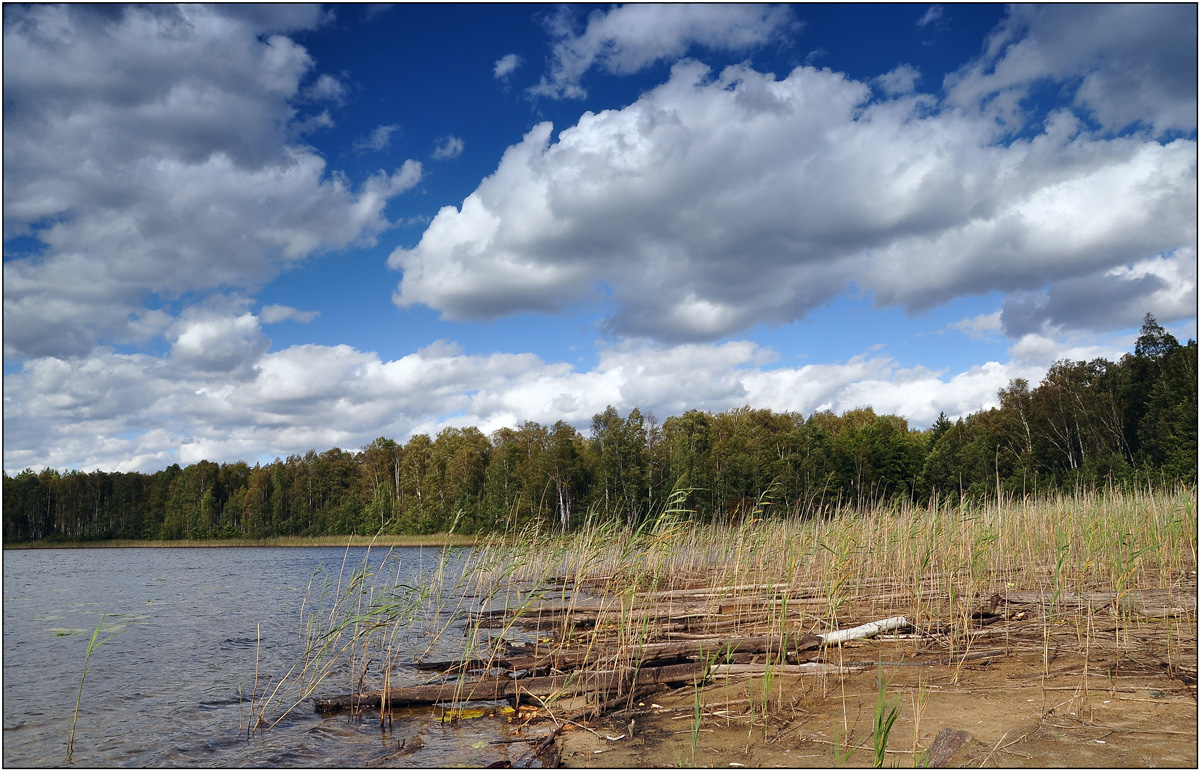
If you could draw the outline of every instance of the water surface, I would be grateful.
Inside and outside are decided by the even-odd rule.
[[[92,651],[76,728],[74,766],[430,766],[475,765],[508,758],[509,745],[488,744],[511,730],[501,717],[486,717],[451,726],[436,722],[430,709],[400,715],[383,731],[376,711],[358,719],[316,715],[307,702],[266,733],[245,738],[257,666],[259,691],[285,674],[301,653],[301,609],[308,616],[348,583],[352,572],[365,564],[372,571],[419,591],[443,563],[443,550],[411,548],[369,551],[364,548],[138,548],[4,551],[3,558],[3,766],[61,766],[67,763],[66,746],[89,638],[103,617],[101,638],[112,637]],[[430,641],[419,636],[405,643],[417,648],[393,669],[400,684],[417,683],[427,676],[403,665],[417,655],[453,657],[463,644],[462,634],[455,635],[452,608],[439,623],[451,628],[426,652]],[[460,574],[467,549],[447,550],[446,573]],[[320,696],[347,692],[347,677],[322,688]],[[525,748],[511,744],[514,756]]]

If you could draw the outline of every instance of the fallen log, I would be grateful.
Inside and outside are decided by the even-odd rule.
[[[811,674],[849,672],[882,666],[887,667],[922,667],[960,664],[969,661],[1006,655],[1005,650],[992,650],[976,652],[958,656],[944,657],[932,660],[898,661],[845,661],[837,664],[820,662],[807,662],[799,664],[721,664],[710,667],[710,676],[774,674]]]
[[[441,684],[404,687],[314,699],[314,708],[320,714],[355,708],[379,708],[384,699],[392,707],[474,700],[499,700],[525,693],[537,696],[566,696],[584,693],[606,694],[612,692],[624,692],[635,686],[665,683],[679,683],[702,680],[707,677],[707,668],[699,662],[669,666],[573,673],[523,679],[458,681]]]
[[[597,604],[560,604],[558,605],[530,606],[522,606],[479,611],[469,615],[471,620],[515,618],[524,618],[532,616],[541,616],[545,618],[557,618],[578,613],[597,613],[612,609],[608,606]]]
[[[693,589],[670,590],[643,593],[643,598],[658,600],[676,598],[717,598],[728,597],[737,592],[756,591],[776,591],[789,588],[789,583],[773,583],[771,584],[745,584],[729,586],[702,587]]]
[[[503,668],[513,671],[546,669],[571,670],[599,664],[627,664],[635,661],[644,666],[679,658],[700,657],[718,658],[735,653],[778,653],[782,647],[788,652],[814,650],[820,646],[822,638],[817,635],[806,634],[798,637],[767,636],[735,637],[717,636],[693,640],[646,644],[620,652],[600,649],[564,651],[559,650],[543,654],[531,654],[486,660],[423,662],[416,665],[419,670],[451,673],[469,669]]]
[[[874,663],[856,662],[846,662],[842,664],[835,664],[819,662],[807,662],[800,664],[767,665],[763,664],[726,664],[714,665],[710,670],[711,676],[762,675],[769,673],[776,675],[799,674],[833,674],[853,672],[876,666]]]
[[[850,629],[830,632],[820,635],[823,646],[835,644],[851,640],[867,638],[888,631],[892,631],[909,626],[907,619],[903,615],[861,625]]]
[[[511,660],[504,658],[495,658],[491,659],[470,659],[459,661],[415,662],[412,666],[419,671],[433,671],[445,673],[455,673],[474,670],[483,670],[496,668],[507,669],[512,669]]]

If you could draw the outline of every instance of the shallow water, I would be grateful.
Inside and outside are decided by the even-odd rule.
[[[481,765],[524,752],[525,745],[488,744],[511,734],[504,717],[481,717],[452,726],[437,722],[432,709],[399,713],[382,729],[377,711],[355,720],[343,715],[319,716],[306,701],[269,731],[245,738],[257,665],[258,691],[277,680],[300,658],[301,609],[308,616],[365,562],[375,574],[419,588],[439,568],[441,549],[396,548],[390,552],[335,548],[140,548],[4,551],[3,560],[3,766],[59,766],[67,764],[66,746],[90,637],[102,617],[101,644],[93,650],[82,692],[72,764],[78,766],[332,767]],[[434,641],[418,634],[403,643],[413,648],[393,669],[393,684],[418,683],[428,676],[404,665],[422,654],[431,659],[454,657],[464,645],[460,625],[447,610],[436,625],[449,624],[450,632]],[[319,696],[350,690],[346,673],[316,691]],[[448,574],[460,569],[468,550],[447,551]]]

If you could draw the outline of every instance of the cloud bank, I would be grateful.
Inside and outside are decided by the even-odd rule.
[[[498,166],[459,207],[443,207],[415,247],[393,251],[388,263],[403,273],[394,298],[399,307],[426,305],[450,320],[484,320],[526,312],[556,313],[596,301],[613,305],[604,325],[613,334],[674,342],[720,340],[760,324],[777,325],[798,319],[853,287],[870,293],[877,304],[920,312],[958,298],[995,292],[1050,292],[1042,311],[1005,314],[1069,328],[1096,328],[1089,310],[1066,299],[1086,286],[1128,299],[1104,324],[1132,326],[1164,286],[1148,272],[1136,281],[1128,273],[1156,263],[1174,277],[1179,297],[1195,299],[1196,140],[1158,141],[1144,132],[1112,136],[1090,129],[1069,110],[1055,110],[1032,136],[1004,141],[1003,132],[977,102],[995,94],[995,83],[968,105],[916,93],[876,99],[869,85],[827,70],[799,67],[783,79],[739,65],[715,74],[697,61],[675,64],[669,80],[623,109],[586,114],[555,137],[550,123],[539,124],[505,153]],[[1014,339],[1032,328],[1026,322],[1004,327]]]
[[[866,352],[842,362],[781,367],[773,351],[749,341],[668,346],[632,340],[601,348],[596,366],[583,370],[526,353],[465,354],[455,343],[440,342],[391,361],[350,346],[298,345],[272,352],[258,315],[233,307],[191,311],[171,326],[169,355],[124,354],[98,349],[83,357],[36,359],[5,379],[6,472],[15,474],[27,466],[149,471],[200,460],[268,460],[277,455],[338,446],[355,450],[381,435],[404,440],[418,432],[434,433],[447,426],[477,426],[486,432],[532,419],[549,425],[561,418],[586,431],[593,415],[612,403],[625,411],[636,405],[664,419],[687,409],[725,410],[746,404],[807,415],[816,410],[843,411],[861,406],[906,416],[916,425],[929,425],[943,409],[953,418],[995,403],[995,392],[1015,376],[1038,380],[1061,347],[1033,334],[1014,347],[1010,363],[989,362],[956,374],[902,366],[884,352]],[[1081,358],[1120,355],[1118,349],[1088,349],[1068,352]]]
[[[657,63],[681,58],[693,48],[738,52],[746,52],[768,43],[783,31],[797,27],[789,7],[742,4],[632,4],[616,7],[609,11],[595,10],[588,15],[586,26],[580,33],[576,31],[576,10],[566,6],[547,18],[547,28],[554,42],[549,73],[530,89],[531,95],[555,98],[580,98],[587,94],[580,81],[592,67],[613,74],[630,74]]]
[[[84,356],[96,343],[140,344],[166,333],[172,321],[162,305],[195,292],[254,289],[289,267],[316,254],[371,242],[390,225],[382,212],[389,201],[421,180],[422,166],[413,160],[390,172],[381,170],[356,186],[324,162],[298,135],[331,119],[315,102],[340,96],[335,80],[314,74],[311,56],[282,33],[316,26],[324,20],[318,7],[134,6],[5,6],[4,46],[5,116],[4,128],[5,357]],[[13,238],[24,238],[26,255],[17,256]]]

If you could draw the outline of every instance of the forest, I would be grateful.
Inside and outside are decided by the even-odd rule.
[[[1117,361],[1058,361],[1035,388],[1018,378],[999,391],[999,405],[950,422],[943,413],[928,430],[909,429],[906,419],[861,408],[842,413],[816,412],[809,416],[743,407],[719,413],[694,410],[659,421],[635,408],[623,417],[613,406],[594,416],[587,436],[561,420],[550,427],[531,422],[485,435],[476,428],[446,428],[434,437],[419,433],[403,445],[383,436],[357,452],[335,448],[260,464],[199,462],[148,473],[25,471],[3,480],[3,541],[7,544],[46,540],[261,538],[280,535],[396,534],[511,531],[535,522],[566,531],[598,518],[618,519],[636,528],[668,504],[703,522],[735,522],[747,517],[806,517],[887,504],[898,499],[951,505],[1112,485],[1194,485],[1197,473],[1197,344],[1181,344],[1147,314],[1134,350]]]

